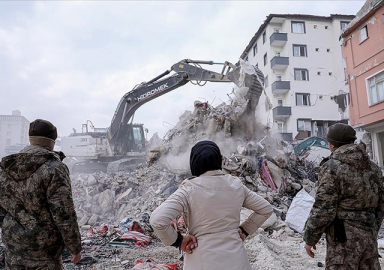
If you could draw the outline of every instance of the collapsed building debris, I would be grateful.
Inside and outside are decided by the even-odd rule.
[[[181,269],[183,263],[179,259],[179,251],[171,247],[164,247],[156,237],[149,223],[149,218],[154,209],[158,206],[176,190],[183,180],[190,176],[189,167],[189,150],[198,140],[209,139],[214,140],[222,150],[223,158],[222,169],[224,173],[238,176],[247,187],[266,199],[273,205],[274,213],[261,227],[256,234],[245,242],[250,261],[255,264],[265,263],[271,269],[287,269],[297,257],[294,252],[303,245],[300,233],[305,216],[291,213],[296,200],[301,199],[296,195],[304,193],[311,198],[315,195],[318,169],[315,162],[307,160],[306,152],[299,156],[290,144],[268,134],[267,129],[255,122],[247,123],[253,126],[252,131],[243,132],[247,121],[252,118],[247,117],[248,101],[245,97],[246,88],[241,88],[235,92],[230,105],[224,104],[214,107],[207,102],[194,101],[193,112],[187,111],[179,117],[177,125],[167,133],[163,140],[159,140],[157,133],[151,141],[152,148],[147,163],[139,165],[135,170],[128,172],[83,174],[77,173],[71,175],[74,201],[81,229],[83,250],[80,264],[74,266],[70,261],[70,254],[64,252],[63,259],[66,269],[148,269],[155,267],[162,269]],[[182,217],[180,217],[172,222],[174,227],[183,232],[187,231]],[[312,269],[307,259],[297,262],[304,267],[294,269]],[[279,255],[285,251],[292,260],[279,260]],[[276,239],[285,239],[284,246],[278,250]],[[246,219],[250,212],[242,211],[241,218]],[[321,240],[319,245],[324,245],[325,241]],[[306,206],[306,214],[310,206]]]
[[[146,262],[146,256],[127,261],[119,252],[127,256],[126,251],[117,248],[125,247],[131,250],[143,249],[142,257],[146,250],[152,250],[162,245],[152,232],[148,220],[155,208],[174,192],[184,179],[190,176],[189,167],[189,153],[191,146],[200,140],[207,139],[215,140],[222,150],[223,158],[222,169],[225,173],[238,176],[246,186],[268,200],[274,206],[274,214],[263,224],[261,233],[265,231],[275,238],[281,235],[295,236],[295,232],[284,222],[294,196],[303,189],[314,197],[317,177],[316,164],[306,161],[305,156],[297,156],[292,146],[276,138],[269,136],[263,126],[253,123],[258,129],[256,133],[246,135],[240,130],[245,127],[240,122],[248,118],[241,116],[245,113],[248,102],[244,97],[246,89],[239,88],[230,105],[222,104],[214,108],[207,102],[194,101],[193,112],[187,111],[179,117],[179,121],[175,127],[168,132],[161,142],[156,133],[151,143],[153,147],[148,158],[148,163],[139,165],[136,170],[130,172],[82,174],[71,174],[74,200],[78,215],[79,224],[83,229],[83,243],[86,248],[86,254],[90,253],[85,262],[92,262],[89,257],[97,260],[93,265],[101,267],[115,258],[114,266],[133,270],[137,259],[141,259],[144,264],[160,264],[175,263],[182,264],[174,253],[169,258]],[[126,229],[134,222],[144,230],[131,232]],[[183,230],[183,217],[175,221],[175,228]],[[243,218],[248,215],[245,211]]]

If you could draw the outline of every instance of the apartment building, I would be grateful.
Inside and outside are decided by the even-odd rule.
[[[341,35],[342,39],[342,53],[347,65],[346,72],[349,84],[350,92],[350,122],[353,127],[357,128],[361,128],[369,132],[371,136],[372,158],[384,169],[384,39],[384,0],[367,0],[356,16],[356,18],[346,27]]]
[[[20,151],[23,147],[29,144],[29,138],[28,134],[29,128],[29,121],[25,117],[21,115],[20,111],[14,110],[11,115],[0,115],[0,158],[12,153]]]
[[[341,42],[339,38],[342,30],[355,16],[335,14],[328,16],[320,16],[296,14],[270,14],[260,27],[243,52],[240,58],[247,60],[253,65],[257,65],[264,74],[265,78],[265,92],[260,99],[256,114],[258,121],[265,125],[273,135],[280,135],[284,140],[291,141],[300,140],[312,136],[325,137],[329,126],[337,122],[348,123],[349,113],[348,105],[349,91],[344,71],[345,67],[341,52]]]

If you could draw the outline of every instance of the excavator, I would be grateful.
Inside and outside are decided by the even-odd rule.
[[[254,112],[263,89],[264,77],[259,69],[242,60],[235,65],[229,62],[219,63],[212,61],[205,61],[185,59],[175,64],[168,70],[149,81],[137,85],[122,97],[113,116],[110,127],[102,129],[93,128],[94,132],[89,132],[87,123],[85,132],[75,133],[61,139],[61,149],[67,157],[75,158],[76,162],[72,162],[69,166],[72,173],[80,172],[87,173],[102,171],[109,173],[115,173],[119,171],[129,171],[133,169],[140,163],[145,162],[146,149],[145,144],[145,130],[142,124],[133,124],[133,115],[140,106],[189,82],[202,86],[207,82],[233,82],[239,87],[248,87],[248,91],[245,97],[249,100],[247,109]],[[205,69],[200,65],[222,65],[221,73]]]

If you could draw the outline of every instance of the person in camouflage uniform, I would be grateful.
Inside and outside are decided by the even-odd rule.
[[[332,152],[331,156],[322,162],[319,175],[319,184],[314,204],[306,224],[304,235],[305,247],[309,256],[314,257],[312,248],[316,249],[316,245],[322,234],[326,233],[327,246],[326,257],[326,269],[331,270],[380,269],[378,257],[377,234],[383,220],[384,204],[383,174],[378,166],[369,160],[364,143],[354,144],[356,138],[354,129],[349,125],[338,123],[329,128],[327,136],[329,147]]]
[[[6,247],[5,256],[6,269],[47,269],[51,270],[63,269],[61,255],[65,246],[72,255],[71,260],[76,263],[80,261],[81,239],[71,192],[71,185],[68,168],[61,160],[66,156],[61,152],[54,152],[53,149],[57,135],[56,126],[45,120],[38,119],[30,124],[29,134],[30,144],[19,153],[4,157],[1,161],[0,182],[0,211],[3,216],[1,221],[2,239]]]

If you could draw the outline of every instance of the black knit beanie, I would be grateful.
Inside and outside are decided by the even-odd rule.
[[[337,147],[347,144],[353,144],[356,139],[356,131],[350,126],[346,124],[341,123],[337,123],[331,126],[330,125],[327,135],[327,141],[333,145]]]
[[[200,141],[193,146],[190,156],[190,166],[191,172],[193,176],[199,176],[204,173],[208,171],[214,170],[218,170],[222,169],[222,158],[220,150],[218,146],[214,142],[210,141]]]
[[[54,140],[56,140],[57,136],[57,130],[55,126],[50,122],[46,120],[40,119],[36,119],[36,120],[30,123],[29,134],[30,137],[43,137],[48,138]]]

